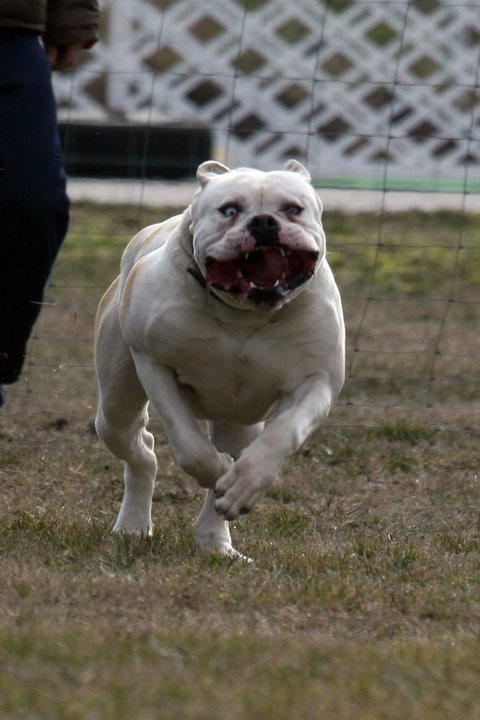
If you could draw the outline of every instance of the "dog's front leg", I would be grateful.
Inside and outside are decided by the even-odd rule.
[[[230,535],[229,524],[215,509],[215,495],[213,490],[208,490],[204,505],[195,527],[196,546],[202,551],[207,552],[212,551],[238,559],[249,560],[246,557],[233,548]],[[264,423],[262,422],[251,426],[242,426],[227,424],[212,423],[210,428],[213,443],[220,452],[226,452],[234,458],[238,458],[244,448],[251,444],[256,437],[263,431]]]
[[[178,465],[204,488],[214,488],[218,478],[225,474],[234,461],[228,453],[219,452],[202,431],[188,404],[172,370],[164,366],[156,364],[147,356],[133,352],[136,369],[141,383],[156,411],[167,435]]]
[[[327,378],[309,378],[293,392],[281,401],[274,419],[267,424],[263,432],[242,453],[235,463],[216,484],[216,510],[228,520],[233,520],[240,514],[248,512],[263,496],[277,476],[285,460],[295,452],[328,414],[332,400],[332,388]]]

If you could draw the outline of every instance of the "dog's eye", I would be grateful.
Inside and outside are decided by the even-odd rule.
[[[241,209],[239,205],[232,203],[223,206],[219,208],[219,212],[223,215],[228,218],[232,218],[239,214]]]
[[[283,209],[284,212],[288,215],[298,216],[302,213],[303,209],[302,207],[295,204],[287,204]]]

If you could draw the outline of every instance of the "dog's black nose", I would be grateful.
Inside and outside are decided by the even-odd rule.
[[[246,228],[259,244],[266,245],[271,245],[278,244],[279,241],[278,236],[280,229],[280,225],[276,219],[272,216],[267,214],[261,214],[253,217],[247,224]]]

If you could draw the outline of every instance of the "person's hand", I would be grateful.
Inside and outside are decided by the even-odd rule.
[[[45,51],[49,60],[52,70],[64,70],[74,67],[77,63],[80,51],[91,47],[91,43],[79,43],[75,44],[54,46],[50,45],[45,46]]]

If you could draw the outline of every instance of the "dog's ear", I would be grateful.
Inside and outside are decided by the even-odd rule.
[[[196,175],[199,183],[202,187],[206,185],[212,177],[226,173],[230,172],[229,168],[221,163],[216,161],[211,160],[200,164],[197,170]]]
[[[309,172],[301,163],[293,159],[289,159],[286,163],[284,167],[284,171],[295,172],[300,174],[309,182],[311,182],[311,176]]]
[[[311,177],[310,173],[301,163],[293,159],[289,159],[286,163],[284,167],[284,171],[294,172],[298,173],[304,177],[307,182],[311,183]],[[317,193],[315,193],[315,197],[320,215],[321,218],[323,211],[323,205],[321,200]]]

